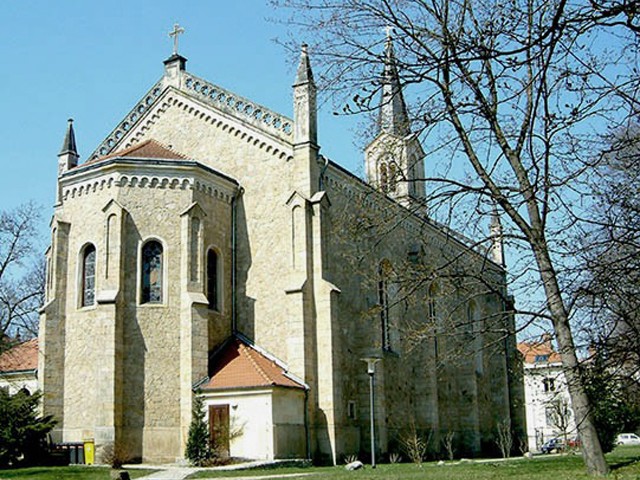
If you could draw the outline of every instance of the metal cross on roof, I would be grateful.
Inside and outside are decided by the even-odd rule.
[[[184,33],[185,32],[184,28],[180,27],[178,23],[175,23],[173,29],[168,35],[173,38],[174,45],[173,48],[173,54],[176,55],[178,54],[178,37],[179,35]]]

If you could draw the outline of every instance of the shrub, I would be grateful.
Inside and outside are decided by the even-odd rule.
[[[207,423],[205,421],[205,415],[203,402],[201,397],[197,393],[194,397],[192,411],[192,420],[189,428],[188,437],[185,454],[186,458],[194,465],[201,466],[208,464],[212,454],[209,442],[209,435]]]
[[[39,401],[41,397],[41,393],[30,394],[25,390],[21,390],[12,396],[5,390],[0,389],[0,468],[19,463],[32,464],[45,457],[46,445],[46,437],[57,422],[50,416],[41,417],[38,412]]]

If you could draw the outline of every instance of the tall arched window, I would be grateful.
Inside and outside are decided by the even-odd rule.
[[[219,278],[218,265],[218,255],[213,249],[209,249],[207,253],[207,296],[209,304],[209,308],[215,310],[219,310],[219,293],[218,282]]]
[[[95,298],[96,250],[91,243],[84,248],[82,255],[82,297],[81,306],[92,306],[95,302]]]
[[[380,187],[382,191],[386,193],[388,190],[388,177],[387,166],[384,162],[380,164]]]
[[[142,247],[142,254],[141,297],[141,303],[162,303],[163,275],[163,246],[157,241],[149,241]]]
[[[378,295],[379,301],[382,338],[382,346],[383,350],[391,350],[390,327],[390,321],[389,290],[389,276],[391,268],[387,261],[382,261],[379,267]]]
[[[440,324],[439,326],[437,307],[436,299],[438,292],[438,286],[436,282],[432,282],[429,288],[428,295],[428,311],[429,321],[433,329],[434,335],[434,354],[436,361],[438,361],[439,353],[438,337]]]
[[[468,304],[467,315],[470,329],[473,333],[473,345],[475,360],[476,373],[480,375],[484,373],[484,360],[483,356],[484,344],[484,333],[483,322],[480,315],[480,311],[475,301],[473,300]]]
[[[389,167],[389,191],[392,192],[396,192],[397,188],[397,180],[398,174],[397,167],[395,163],[396,162],[390,162]]]

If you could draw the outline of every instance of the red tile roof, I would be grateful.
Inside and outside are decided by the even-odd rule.
[[[0,355],[0,372],[5,373],[32,370],[37,369],[38,363],[38,339],[33,339],[14,346]]]
[[[553,348],[550,338],[543,338],[542,341],[536,342],[524,342],[518,343],[517,348],[523,356],[523,362],[527,364],[539,364],[556,363],[561,362],[561,357]]]
[[[305,388],[302,384],[286,375],[286,370],[274,360],[262,353],[252,346],[237,338],[232,338],[217,352],[212,360],[213,368],[208,382],[200,387],[204,390],[211,390],[277,386],[299,388]]]
[[[167,146],[153,139],[148,140],[132,146],[123,150],[117,151],[96,159],[90,160],[79,166],[96,163],[113,158],[136,158],[153,159],[176,160],[189,160],[186,156],[173,150],[171,146]]]

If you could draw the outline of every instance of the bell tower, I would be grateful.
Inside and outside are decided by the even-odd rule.
[[[411,132],[410,123],[400,81],[393,45],[393,41],[389,31],[385,45],[384,68],[381,80],[381,99],[377,124],[377,135],[365,150],[365,157],[367,181],[377,189],[409,208],[416,210],[427,203],[424,184],[424,153],[416,134]]]

